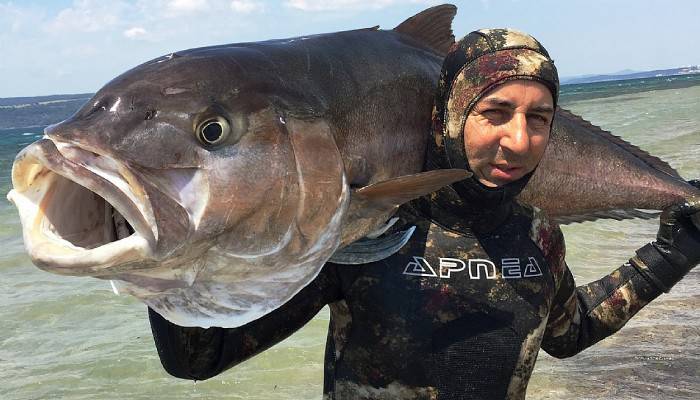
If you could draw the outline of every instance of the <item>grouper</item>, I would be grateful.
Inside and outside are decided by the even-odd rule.
[[[43,138],[20,151],[13,166],[13,189],[8,196],[19,209],[26,249],[37,267],[54,273],[112,280],[117,291],[133,295],[178,325],[235,327],[257,319],[282,305],[315,278],[325,262],[361,240],[375,240],[393,250],[407,239],[382,241],[393,211],[401,204],[470,175],[466,170],[444,170],[421,173],[430,127],[432,104],[442,59],[454,41],[450,25],[457,8],[447,5],[427,9],[388,31],[373,28],[279,40],[205,47],[175,52],[137,66],[106,84],[75,116],[47,128]],[[604,217],[634,216],[637,208],[658,210],[699,192],[662,161],[561,109],[557,114],[550,150],[523,198],[565,222]]]

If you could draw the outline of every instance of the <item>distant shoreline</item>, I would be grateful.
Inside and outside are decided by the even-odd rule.
[[[81,94],[69,94],[28,97],[0,98],[0,130],[27,129],[42,127],[64,120],[72,115],[94,95],[90,93],[85,93]]]
[[[64,94],[28,97],[18,97],[0,98],[0,131],[6,131],[27,129],[33,131],[44,128],[49,125],[66,119],[72,115],[95,94],[91,93],[80,93],[78,94]],[[615,76],[616,79],[610,79],[587,82],[574,82],[570,80],[563,83],[559,103],[564,104],[569,100],[583,100],[608,97],[616,95],[635,93],[653,90],[676,89],[700,85],[700,68],[697,72],[672,75],[659,74],[659,71],[649,71],[644,74],[656,73],[656,76],[646,76],[630,78],[629,76],[642,74],[638,73]],[[688,68],[681,69],[662,70],[665,71],[696,71]],[[589,77],[585,79],[595,79],[595,77]],[[609,90],[614,86],[616,90]]]
[[[569,77],[565,77],[561,78],[562,85],[583,84],[605,82],[611,82],[629,80],[650,78],[671,77],[675,77],[679,76],[700,74],[700,66],[696,65],[697,66],[692,66],[659,70],[626,72],[617,74],[600,74]]]
[[[25,105],[31,105],[39,103],[47,103],[69,101],[83,99],[90,99],[95,93],[78,93],[76,94],[58,94],[35,96],[9,97],[5,98],[0,98],[0,109],[12,106]]]

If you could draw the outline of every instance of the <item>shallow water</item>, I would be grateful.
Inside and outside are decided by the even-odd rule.
[[[700,271],[695,269],[669,293],[660,297],[644,309],[619,332],[576,356],[566,360],[557,360],[541,352],[528,393],[530,399],[649,399],[653,398],[676,399],[697,399],[700,395]],[[700,178],[700,85],[681,88],[637,92],[600,99],[570,100],[564,106],[663,159],[688,179]],[[625,262],[639,246],[654,239],[659,220],[633,221],[601,221],[563,226],[567,244],[567,261],[580,284],[594,280]]]
[[[167,375],[161,367],[151,337],[145,306],[130,297],[114,295],[107,282],[89,278],[62,277],[46,273],[31,265],[23,250],[18,217],[12,205],[3,198],[0,202],[0,319],[3,323],[0,338],[0,399],[161,399],[301,399],[320,398],[322,389],[322,360],[329,314],[326,308],[295,335],[260,355],[209,381],[196,383],[178,380]],[[542,351],[528,391],[528,399],[697,399],[700,395],[700,270],[695,270],[674,288],[642,311],[621,332],[568,360],[555,360]],[[666,160],[688,179],[700,177],[700,81],[700,76],[679,82],[657,79],[625,83],[625,87],[614,84],[578,85],[563,88],[562,105]],[[605,221],[564,226],[568,251],[567,260],[579,284],[594,280],[613,270],[630,257],[636,248],[653,239],[658,221]],[[15,153],[39,135],[20,131],[0,131],[0,193],[8,192],[11,163]]]

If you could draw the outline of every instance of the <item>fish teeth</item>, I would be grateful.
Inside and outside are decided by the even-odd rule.
[[[117,239],[119,240],[127,237],[131,235],[131,233],[129,229],[129,225],[125,218],[115,209],[113,209],[113,219],[115,227],[115,231],[117,234]]]

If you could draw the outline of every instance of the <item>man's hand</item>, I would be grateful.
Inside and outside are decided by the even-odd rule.
[[[686,268],[686,272],[700,262],[700,231],[693,220],[700,218],[700,198],[694,198],[693,200],[667,208],[661,215],[660,220],[660,228],[657,235],[657,239],[654,245],[669,263],[678,268]]]
[[[660,219],[660,227],[655,241],[637,250],[637,257],[632,259],[631,263],[662,290],[668,292],[672,286],[680,280],[683,276],[700,262],[700,197],[694,197],[685,202],[671,206],[662,212]]]

